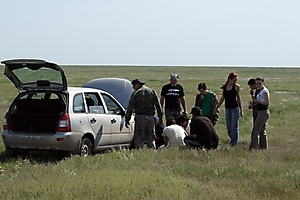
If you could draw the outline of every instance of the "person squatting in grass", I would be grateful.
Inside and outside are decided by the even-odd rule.
[[[259,91],[254,100],[254,102],[257,106],[257,112],[258,114],[253,127],[251,137],[251,141],[250,145],[249,150],[266,149],[268,148],[267,138],[266,131],[266,123],[270,116],[270,114],[268,110],[268,108],[270,101],[270,97],[269,90],[265,87],[264,80],[263,78],[259,77],[255,80],[258,90],[259,88]]]
[[[191,111],[192,117],[190,127],[190,135],[185,138],[184,141],[187,145],[193,148],[203,148],[203,147],[209,150],[210,149],[214,149],[218,148],[219,138],[213,125],[211,121],[208,117],[204,116],[202,116],[202,112],[200,108],[196,106],[194,107],[193,107]]]
[[[161,95],[160,102],[162,110],[165,102],[165,116],[167,120],[169,117],[173,117],[176,121],[176,118],[180,115],[181,109],[180,103],[182,104],[183,110],[183,114],[187,114],[186,112],[186,108],[185,95],[183,87],[179,84],[178,85],[179,76],[176,74],[171,74],[170,77],[170,83],[163,86],[161,90]]]
[[[239,84],[236,83],[238,78],[237,74],[233,72],[231,72],[228,76],[226,83],[220,88],[223,90],[221,99],[220,100],[213,113],[213,114],[217,114],[218,110],[218,109],[222,104],[225,99],[226,119],[226,125],[231,145],[234,146],[238,144],[239,128],[238,126],[239,122],[239,117],[243,117],[243,112],[240,94],[240,88]]]
[[[180,114],[176,120],[176,124],[177,124],[183,127],[187,134],[188,136],[190,133],[190,119],[186,116],[188,115],[182,114],[181,115]]]
[[[176,123],[174,118],[169,118],[168,120],[167,118],[166,126],[163,130],[163,134],[165,146],[176,147],[185,146],[184,139],[187,135],[187,134],[183,127],[177,124]]]
[[[198,90],[200,93],[196,95],[195,104],[195,106],[198,106],[202,111],[202,115],[208,117],[212,122],[214,126],[217,123],[218,119],[218,113],[214,114],[214,111],[217,105],[218,105],[218,101],[216,97],[215,93],[212,92],[208,90],[206,83],[203,82],[198,84]]]
[[[133,79],[132,83],[134,91],[131,95],[128,105],[127,110],[125,117],[125,125],[128,129],[130,120],[133,112],[135,113],[135,126],[133,142],[136,149],[143,148],[145,140],[149,148],[155,148],[155,133],[154,129],[155,121],[154,114],[155,116],[155,107],[159,118],[159,123],[163,125],[162,117],[163,115],[161,107],[159,103],[158,96],[154,90],[144,86],[145,82],[144,82],[139,79]]]

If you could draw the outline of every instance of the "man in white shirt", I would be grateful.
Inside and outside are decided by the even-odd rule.
[[[164,137],[165,146],[178,147],[185,145],[184,140],[185,136],[186,138],[186,133],[184,129],[180,126],[176,124],[174,118],[169,118],[166,123],[167,127],[166,126],[163,130],[163,134],[162,134]]]

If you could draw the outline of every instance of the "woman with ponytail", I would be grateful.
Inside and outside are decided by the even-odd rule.
[[[230,138],[231,145],[234,146],[238,144],[238,129],[239,117],[243,115],[243,111],[241,101],[240,92],[240,88],[239,84],[235,83],[237,82],[238,75],[236,73],[232,72],[228,75],[228,78],[226,82],[221,88],[223,90],[221,99],[220,100],[214,111],[215,115],[218,111],[218,109],[222,104],[225,99],[226,119],[226,123],[228,135]]]

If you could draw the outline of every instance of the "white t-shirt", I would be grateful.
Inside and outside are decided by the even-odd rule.
[[[259,92],[259,95],[258,93],[256,97],[258,101],[259,100],[261,102],[265,102],[266,101],[264,97],[264,93],[267,93],[267,96],[269,96],[269,91],[265,86],[264,89]]]
[[[185,136],[186,138],[185,131],[181,126],[175,124],[164,128],[163,131],[162,136],[166,136],[169,140],[169,145],[174,147],[178,147],[184,145],[185,145],[184,140]]]

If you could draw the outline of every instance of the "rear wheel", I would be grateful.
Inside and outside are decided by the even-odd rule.
[[[85,138],[83,138],[81,142],[80,149],[80,153],[79,151],[80,156],[87,156],[91,155],[93,150],[92,148],[92,144],[90,140],[91,139]]]

